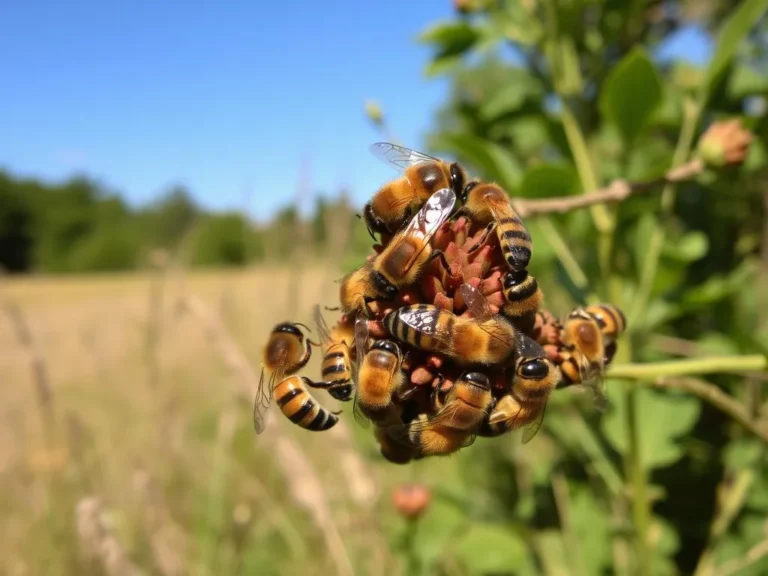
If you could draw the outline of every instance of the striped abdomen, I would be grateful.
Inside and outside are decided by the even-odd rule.
[[[604,336],[610,340],[614,340],[620,336],[626,329],[626,319],[622,311],[616,306],[609,304],[598,304],[589,306],[584,310],[597,321]]]
[[[456,318],[452,313],[428,304],[418,304],[400,308],[391,312],[384,317],[383,324],[390,334],[399,340],[419,349],[431,352],[446,353],[450,347],[450,342],[446,341],[452,333]],[[437,333],[441,334],[436,338]]]
[[[486,437],[492,437],[499,436],[536,420],[543,406],[542,404],[519,402],[516,398],[508,393],[499,400],[487,419],[480,428],[478,435]]]
[[[302,428],[313,431],[320,431],[330,429],[338,422],[338,417],[334,414],[320,405],[310,394],[304,384],[310,381],[305,377],[291,376],[281,381],[274,389],[274,398],[283,414],[293,422]]]
[[[321,370],[322,379],[327,386],[328,391],[336,400],[347,401],[351,399],[353,389],[351,360],[348,347],[344,342],[336,344],[332,344],[328,349],[322,361]]]
[[[506,262],[511,269],[516,272],[522,272],[528,265],[532,255],[532,244],[531,237],[526,227],[519,216],[510,204],[506,215],[498,219],[496,228],[502,253]]]
[[[536,279],[525,270],[519,273],[509,272],[502,279],[504,297],[507,303],[502,310],[503,314],[520,330],[526,333],[530,332],[535,324],[536,314],[540,307],[543,299],[543,295]]]
[[[563,359],[562,363],[560,365],[561,379],[556,388],[562,388],[583,382],[582,381],[582,370],[576,356],[577,353],[562,351],[560,354]]]

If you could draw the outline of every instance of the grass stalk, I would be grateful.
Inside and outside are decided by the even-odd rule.
[[[717,373],[732,373],[761,372],[768,371],[768,357],[760,354],[753,355],[729,356],[716,356],[696,358],[689,358],[662,362],[615,364],[608,369],[608,377],[631,379],[651,379],[665,377],[712,374]]]

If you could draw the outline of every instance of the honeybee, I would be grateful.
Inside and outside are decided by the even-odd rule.
[[[332,428],[338,421],[338,412],[333,412],[320,405],[310,394],[306,386],[314,386],[308,378],[292,375],[280,381],[274,390],[274,397],[282,413],[294,423],[307,430],[314,431],[322,431]]]
[[[522,437],[522,443],[527,443],[535,437],[541,427],[548,399],[561,377],[559,369],[549,360],[543,347],[526,335],[521,335],[518,353],[515,363],[511,390],[499,399],[493,407],[488,418],[479,429],[479,436],[498,436],[525,425]]]
[[[502,279],[503,293],[506,303],[502,310],[503,314],[520,330],[525,333],[529,333],[535,324],[537,313],[543,300],[543,294],[535,277],[524,270],[520,272],[507,272]]]
[[[474,318],[460,317],[451,312],[432,305],[418,304],[399,308],[385,315],[382,321],[384,326],[392,336],[416,348],[430,352],[442,353],[461,365],[473,364],[494,365],[507,363],[513,358],[520,335],[519,331],[507,320],[501,316],[494,314],[480,291],[468,284],[461,284],[459,291]]]
[[[324,383],[315,387],[324,387],[333,398],[342,401],[349,401],[352,397],[354,382],[352,377],[353,369],[352,354],[351,350],[354,344],[354,329],[352,325],[339,322],[332,329],[328,328],[318,305],[315,309],[314,314],[323,349],[323,358],[321,368],[321,375]]]
[[[512,204],[510,198],[504,190],[496,184],[492,183],[470,182],[465,187],[460,196],[463,206],[458,213],[465,214],[475,223],[479,225],[487,225],[485,238],[495,228],[498,237],[501,250],[508,265],[514,272],[520,272],[526,269],[532,256],[532,240],[527,228]],[[481,240],[474,249],[479,249],[485,240]]]
[[[392,300],[398,295],[401,288],[414,283],[428,262],[439,257],[447,268],[448,264],[442,251],[431,249],[430,239],[450,216],[456,201],[456,196],[451,189],[444,188],[432,194],[423,206],[404,229],[396,234],[381,253],[373,260],[347,275],[341,282],[340,295],[341,309],[343,313],[350,313],[356,310],[363,310],[369,314],[368,304],[375,301]]]
[[[563,360],[560,366],[562,374],[561,388],[575,384],[580,384],[590,387],[593,392],[597,409],[601,411],[605,411],[607,400],[603,387],[603,376],[605,361],[605,340],[599,322],[583,308],[576,308],[568,316],[561,330],[561,356]]]
[[[616,306],[606,303],[587,306],[584,310],[597,321],[600,327],[600,330],[607,344],[613,342],[623,334],[626,328],[626,318],[622,311]]]
[[[398,230],[408,217],[421,207],[426,200],[435,192],[444,188],[450,188],[458,198],[467,179],[464,170],[456,163],[449,163],[416,151],[392,143],[378,142],[370,147],[371,152],[382,161],[404,172],[400,178],[389,182],[377,191],[365,206],[363,214],[368,230],[372,237],[377,233],[393,233]]]
[[[479,372],[465,372],[448,391],[443,401],[439,390],[434,397],[440,410],[432,417],[423,414],[408,426],[408,434],[410,441],[416,448],[418,458],[433,455],[447,455],[473,443],[479,428],[488,417],[493,401],[490,379],[484,374]]]
[[[253,419],[256,432],[261,434],[265,427],[265,417],[271,401],[273,391],[278,383],[286,376],[294,374],[303,368],[311,358],[312,346],[319,346],[305,337],[300,327],[310,331],[306,326],[300,323],[285,322],[274,326],[265,349],[257,395],[254,404]],[[265,371],[269,371],[271,375],[266,386]]]
[[[402,389],[405,382],[405,376],[401,370],[402,354],[399,346],[392,340],[378,340],[368,349],[368,325],[363,316],[359,314],[355,326],[358,372],[356,378],[357,386],[353,410],[354,416],[362,426],[366,426],[368,419],[383,428],[398,426],[402,424],[399,407],[393,402],[393,395]]]

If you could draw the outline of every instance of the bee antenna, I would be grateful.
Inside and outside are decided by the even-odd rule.
[[[299,322],[294,322],[295,325],[300,326],[307,330],[307,331],[311,333],[312,332],[310,328],[304,324]]]
[[[362,219],[362,216],[359,214],[355,214],[355,215],[358,219]]]

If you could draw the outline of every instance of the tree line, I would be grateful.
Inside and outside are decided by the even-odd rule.
[[[182,250],[184,261],[191,266],[243,266],[248,264],[299,258],[303,255],[338,257],[367,251],[371,241],[344,191],[331,201],[318,195],[311,216],[302,219],[294,206],[286,206],[267,224],[257,224],[240,210],[216,212],[205,209],[196,203],[187,189],[176,185],[147,205],[132,207],[116,193],[89,176],[77,176],[60,183],[49,183],[36,179],[21,178],[0,169],[0,264],[8,273],[67,273],[121,271],[141,267],[151,252],[160,249],[176,252]]]

